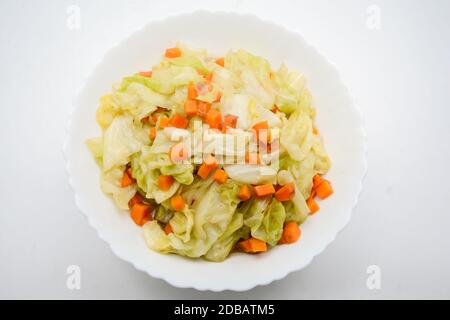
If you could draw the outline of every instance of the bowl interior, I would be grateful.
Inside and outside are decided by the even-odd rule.
[[[329,244],[348,221],[360,190],[362,178],[366,169],[364,138],[360,115],[342,83],[336,70],[314,49],[306,44],[300,36],[281,27],[253,16],[228,13],[213,13],[200,11],[181,15],[150,23],[110,50],[90,76],[76,98],[65,148],[71,184],[75,190],[77,204],[82,212],[86,214],[90,223],[118,256],[130,262],[137,268],[155,277],[162,278],[175,286],[214,290],[245,290],[260,284],[266,284],[306,265]],[[85,139],[100,135],[100,131],[94,119],[99,97],[111,90],[112,83],[119,81],[123,76],[147,69],[159,61],[165,48],[173,46],[178,40],[196,47],[205,48],[213,54],[224,55],[228,50],[241,48],[266,58],[276,67],[283,62],[291,69],[296,69],[305,74],[314,98],[319,131],[324,137],[325,145],[333,163],[328,176],[334,185],[335,195],[320,204],[321,210],[302,225],[302,239],[293,245],[275,247],[264,254],[255,255],[233,254],[223,263],[212,263],[200,259],[192,260],[173,255],[164,255],[150,251],[145,245],[141,228],[135,226],[127,213],[116,208],[111,199],[100,191],[98,179],[99,170],[85,145]]]

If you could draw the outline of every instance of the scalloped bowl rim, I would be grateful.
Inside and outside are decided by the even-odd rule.
[[[185,288],[193,288],[200,290],[222,291],[226,290],[243,291],[251,289],[258,285],[266,285],[276,280],[282,279],[290,273],[304,268],[334,240],[339,232],[348,224],[362,188],[362,182],[367,171],[367,146],[362,114],[343,83],[335,66],[326,60],[323,55],[305,41],[300,34],[274,22],[262,19],[252,14],[245,14],[232,12],[199,10],[197,11],[171,15],[159,20],[151,20],[139,30],[134,32],[107,51],[105,55],[91,72],[75,95],[73,102],[73,108],[69,116],[66,127],[66,136],[63,149],[69,183],[75,194],[75,202],[78,208],[86,217],[90,226],[96,230],[100,238],[107,242],[116,256],[131,263],[136,269],[147,272],[150,276],[164,280],[176,287]],[[307,255],[298,260],[290,259],[288,250],[284,250],[285,260],[289,260],[288,266],[279,265],[270,272],[261,277],[256,276],[249,280],[237,277],[239,281],[225,281],[221,279],[213,279],[209,282],[199,283],[193,273],[188,277],[184,277],[169,270],[154,267],[133,255],[133,249],[129,251],[119,247],[106,229],[102,229],[101,222],[92,215],[92,211],[83,201],[85,196],[75,183],[73,170],[74,166],[73,151],[74,137],[70,134],[73,127],[73,116],[79,107],[78,102],[80,96],[86,90],[90,80],[104,65],[108,58],[122,46],[153,26],[184,19],[188,20],[196,16],[214,17],[217,21],[231,19],[242,20],[261,26],[278,31],[285,36],[293,37],[305,51],[309,50],[328,72],[333,73],[336,81],[335,85],[341,89],[340,93],[348,105],[350,115],[355,117],[353,125],[358,141],[354,152],[360,158],[357,159],[358,171],[353,178],[351,186],[353,191],[347,202],[345,211],[341,220],[335,222],[334,230],[322,238],[319,244]],[[182,263],[179,256],[175,259],[175,255],[169,255],[173,260],[174,265]],[[260,265],[259,259],[255,256],[250,258]],[[246,260],[244,266],[254,263]],[[325,133],[325,141],[328,150],[327,137]],[[214,269],[214,263],[208,262]],[[314,98],[315,91],[311,90]],[[246,49],[245,45],[241,46]]]

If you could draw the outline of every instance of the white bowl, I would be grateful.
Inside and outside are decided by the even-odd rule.
[[[80,210],[87,216],[89,223],[110,246],[115,254],[151,276],[165,280],[174,286],[216,291],[229,290],[243,291],[284,277],[291,272],[302,269],[310,263],[313,257],[322,252],[335,238],[338,232],[348,223],[362,186],[362,180],[367,168],[365,137],[361,115],[341,80],[337,71],[317,50],[308,45],[299,34],[252,15],[220,12],[197,11],[151,22],[110,50],[90,75],[74,101],[74,109],[67,127],[67,136],[64,147],[70,183],[75,193],[75,201]],[[277,247],[259,255],[233,254],[224,262],[214,263],[199,259],[193,260],[174,255],[166,255],[151,251],[145,245],[141,228],[134,224],[127,213],[117,209],[110,198],[102,193],[99,186],[99,170],[85,145],[85,139],[100,135],[100,131],[94,119],[99,97],[110,90],[112,84],[125,76],[148,68],[159,61],[165,48],[173,46],[178,40],[196,47],[205,48],[215,54],[224,54],[230,49],[242,48],[268,59],[275,68],[283,61],[290,68],[298,70],[306,75],[317,109],[317,122],[333,164],[327,177],[332,181],[336,194],[320,204],[321,210],[302,225],[302,237],[297,243]]]

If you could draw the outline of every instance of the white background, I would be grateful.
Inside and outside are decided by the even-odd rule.
[[[98,298],[203,299],[380,298],[450,298],[450,212],[449,208],[450,190],[450,105],[450,2],[446,1],[243,1],[57,1],[33,1],[1,0],[0,5],[0,151],[0,298]],[[242,293],[215,293],[176,288],[136,270],[129,264],[117,258],[77,210],[64,168],[62,146],[72,97],[87,75],[110,47],[152,19],[199,8],[222,9],[253,13],[299,32],[337,66],[365,116],[369,150],[368,156],[369,168],[359,203],[349,224],[333,243],[305,269],[274,283]],[[66,286],[66,268],[72,264],[80,266],[82,275],[81,290],[68,290]],[[366,286],[368,265],[379,265],[382,273],[381,290],[368,290]],[[81,27],[78,31],[67,28],[67,8],[74,3],[81,8]],[[366,27],[368,5],[377,5],[381,10],[381,30],[372,30]]]

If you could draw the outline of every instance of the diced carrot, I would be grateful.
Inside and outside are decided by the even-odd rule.
[[[146,216],[142,219],[141,226],[145,225],[146,223],[152,220],[152,219],[150,215],[149,215],[147,216]]]
[[[158,118],[162,115],[160,114],[166,111],[166,109],[165,108],[157,107],[157,108],[151,115],[151,119],[154,125],[155,123],[156,125]]]
[[[165,57],[170,58],[175,58],[181,56],[182,53],[180,49],[176,47],[172,47],[174,48],[170,48],[166,49],[165,53]]]
[[[150,129],[149,136],[150,140],[154,140],[156,136],[156,128],[152,126]]]
[[[140,203],[143,201],[143,198],[139,192],[136,192],[134,196],[129,200],[128,204],[129,208],[132,208],[135,204]]]
[[[242,251],[245,252],[250,252],[250,244],[248,240],[250,240],[248,239],[246,240],[242,240],[237,243],[236,247]]]
[[[296,222],[290,221],[285,224],[284,227],[283,231],[282,236],[278,243],[281,244],[290,244],[295,242],[300,238],[301,232],[300,228],[299,227]]]
[[[274,105],[271,110],[274,114],[275,113],[280,110],[278,108],[276,105]]]
[[[256,130],[256,135],[258,142],[264,146],[265,146],[269,145],[271,141],[271,137],[270,130],[262,129],[257,131]]]
[[[246,185],[242,185],[240,188],[238,197],[239,195],[240,200],[245,201],[251,198],[251,193],[250,188]]]
[[[197,101],[195,100],[187,100],[184,105],[184,110],[187,116],[193,116],[197,115]]]
[[[190,82],[188,85],[188,99],[192,100],[198,97],[198,92],[193,82]]]
[[[243,240],[238,243],[238,247],[243,251],[247,253],[252,253],[263,252],[267,251],[267,246],[266,242],[263,241],[252,237],[246,240]]]
[[[287,201],[291,199],[295,192],[295,187],[294,183],[288,183],[279,189],[275,194],[276,199],[280,201]]]
[[[213,77],[213,73],[211,72],[208,73],[208,74],[204,76],[204,77],[207,82],[211,82]]]
[[[152,75],[152,71],[142,71],[138,73],[140,74],[139,75],[146,77],[151,77]]]
[[[137,203],[132,207],[131,212],[131,216],[134,221],[137,225],[141,226],[146,222],[145,219],[150,217],[150,213],[152,209],[150,205],[142,203]]]
[[[174,114],[170,120],[170,124],[175,127],[177,128],[184,129],[188,126],[189,122],[189,120],[183,116],[177,113],[175,114]]]
[[[268,122],[267,120],[256,123],[252,127],[252,129],[255,131],[256,137],[258,141],[263,140],[262,142],[266,144],[270,141],[270,137],[269,130]]]
[[[245,161],[250,164],[260,164],[261,162],[261,157],[259,153],[253,152],[247,152],[245,155]]]
[[[275,192],[274,186],[270,183],[266,184],[255,186],[254,187],[255,194],[259,197],[261,197],[269,195],[276,193]]]
[[[166,234],[167,235],[173,232],[171,225],[168,223],[167,223],[164,228],[164,231]]]
[[[283,187],[282,185],[278,184],[277,184],[273,186],[275,187],[274,188],[276,192]]]
[[[131,174],[131,170],[130,168],[126,170],[125,170],[122,177],[121,182],[121,187],[124,188],[129,186],[135,182]]]
[[[315,126],[313,129],[313,133],[314,135],[318,135],[318,130]]]
[[[198,101],[197,108],[197,112],[199,116],[203,118],[206,117],[206,116],[208,112],[211,108],[211,104],[206,102],[200,101]]]
[[[263,129],[268,130],[269,126],[268,125],[268,121],[266,120],[259,122],[253,125],[252,128],[253,129],[256,131]]]
[[[320,175],[316,174],[313,178],[313,189],[317,188],[318,186],[322,181],[322,179]]]
[[[227,114],[224,118],[224,122],[223,124],[222,131],[223,133],[227,133],[229,128],[236,128],[238,117],[231,114]]]
[[[215,109],[211,109],[207,112],[206,117],[206,121],[209,125],[211,128],[216,128],[216,129],[220,127],[222,123],[222,118],[221,113],[219,110]]]
[[[320,208],[314,199],[313,196],[310,196],[306,201],[307,204],[310,210],[310,213],[311,215],[317,212]]]
[[[237,124],[238,117],[230,114],[226,114],[224,118],[224,125],[225,127],[236,128],[236,124]]]
[[[218,92],[214,101],[212,102],[220,102],[220,101],[222,97],[222,93],[220,92]]]
[[[165,191],[169,190],[172,185],[174,181],[174,179],[172,176],[168,175],[169,176],[164,175],[160,175],[158,178],[158,186],[161,190]]]
[[[177,211],[181,211],[183,210],[185,206],[185,202],[182,196],[180,195],[176,195],[171,198],[171,205],[173,209]]]
[[[204,162],[199,168],[197,172],[197,176],[198,174],[202,179],[206,179],[209,175],[212,170],[217,167],[218,163],[215,157],[211,155],[209,155],[204,161]]]
[[[324,179],[323,180],[315,189],[317,195],[320,199],[324,199],[330,196],[334,192],[332,187],[329,181]]]
[[[165,116],[160,116],[159,119],[159,127],[162,128],[168,127],[170,124],[170,120]]]
[[[204,163],[198,168],[197,175],[201,177],[203,179],[207,179],[207,178],[212,170],[209,166]]]
[[[126,170],[126,171],[131,178],[133,178],[132,174],[132,170],[131,167],[128,167]]]
[[[222,169],[217,169],[219,170],[216,170],[213,176],[213,178],[217,183],[222,184],[226,182],[228,178],[228,176],[226,172]]]
[[[212,155],[208,155],[204,161],[205,164],[214,169],[215,168],[217,167],[218,163],[217,159],[213,156]]]
[[[183,143],[178,143],[170,148],[169,151],[169,155],[171,160],[176,163],[181,162],[184,160],[185,160],[188,158],[188,154],[187,150],[184,146]]]
[[[216,63],[217,64],[223,67],[224,67],[224,58],[222,57],[219,58],[215,60],[217,61],[215,61]]]
[[[228,133],[229,129],[231,129],[230,127],[225,125],[221,125],[221,129],[220,129],[223,134],[224,132],[224,134]]]
[[[204,77],[208,74],[208,71],[205,71],[197,69],[196,72],[200,75]]]

